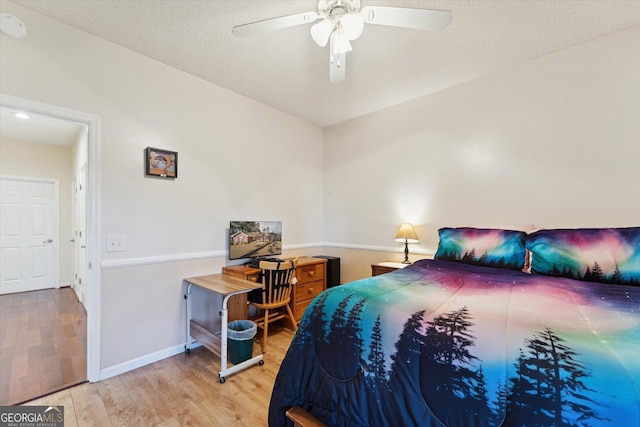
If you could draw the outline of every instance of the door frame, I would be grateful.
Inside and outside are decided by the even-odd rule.
[[[101,174],[100,165],[101,153],[100,128],[101,124],[99,116],[39,102],[0,93],[0,105],[6,107],[77,122],[87,125],[88,130],[87,181],[87,302],[87,377],[90,382],[100,381],[101,377],[100,367],[101,315],[101,305],[100,301],[101,289],[101,272],[100,261],[101,257],[100,202]]]
[[[82,216],[84,220],[84,225],[82,230],[85,234],[84,239],[87,239],[86,220],[87,202],[86,197],[87,165],[86,158],[85,161],[76,172],[72,178],[72,188],[71,229],[72,233],[71,262],[73,274],[71,281],[71,286],[84,307],[87,303],[86,292],[87,273],[85,268],[84,276],[80,277],[78,275],[79,253],[80,253],[78,245],[82,246],[83,243],[77,234],[78,224],[78,210],[79,206],[78,199],[78,177],[83,175],[83,182],[85,195],[82,206],[85,212]],[[80,283],[83,279],[86,283]],[[86,248],[86,241],[83,246]],[[84,257],[86,260],[86,253]]]

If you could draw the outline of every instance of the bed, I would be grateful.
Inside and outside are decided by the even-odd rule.
[[[640,426],[640,228],[540,230],[530,234],[509,230],[462,228],[439,229],[440,243],[434,260],[421,260],[401,270],[329,289],[317,297],[308,308],[277,375],[269,408],[269,426],[293,425],[285,412],[294,407],[331,426]]]

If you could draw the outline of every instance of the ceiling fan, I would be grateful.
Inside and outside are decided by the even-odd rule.
[[[246,24],[235,26],[232,31],[235,36],[244,37],[256,34],[314,22],[320,20],[310,27],[311,38],[320,46],[324,48],[329,42],[330,64],[330,82],[335,83],[343,81],[345,77],[345,65],[346,53],[352,50],[351,41],[356,39],[361,35],[365,23],[406,28],[438,31],[443,29],[451,23],[451,15],[449,11],[375,6],[366,6],[361,8],[361,0],[318,0],[318,12],[308,12],[273,18]]]

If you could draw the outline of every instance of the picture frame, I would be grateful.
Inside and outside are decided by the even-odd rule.
[[[151,147],[147,147],[145,150],[145,175],[147,176],[174,179],[178,177],[178,152]]]

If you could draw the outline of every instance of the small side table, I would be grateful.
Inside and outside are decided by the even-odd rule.
[[[256,364],[264,365],[263,355],[259,355],[231,367],[227,365],[228,351],[228,303],[231,297],[248,293],[252,290],[262,288],[263,284],[222,274],[213,274],[182,279],[188,285],[184,297],[187,303],[186,316],[186,338],[185,351],[189,352],[195,340],[214,353],[220,356],[221,362],[221,369],[218,375],[220,383],[224,383],[226,376]],[[220,312],[221,320],[221,329],[219,333],[212,332],[192,319],[192,298],[191,289],[193,285],[222,296],[222,308]]]
[[[387,261],[371,265],[372,272],[372,276],[376,276],[382,274],[388,273],[405,267],[411,264],[406,264],[399,262],[395,262]]]

